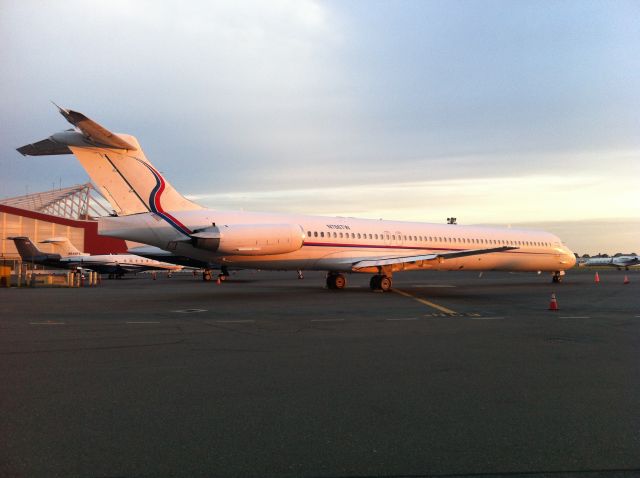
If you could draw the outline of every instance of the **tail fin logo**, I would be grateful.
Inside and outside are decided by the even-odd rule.
[[[168,223],[175,229],[183,234],[190,236],[194,233],[185,226],[177,219],[163,209],[161,202],[161,197],[166,185],[165,180],[159,172],[149,164],[136,158],[138,162],[145,166],[153,175],[156,181],[156,185],[152,190],[149,197],[149,206],[152,212],[159,216]]]

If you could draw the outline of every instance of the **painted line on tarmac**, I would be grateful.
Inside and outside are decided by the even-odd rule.
[[[403,296],[411,298],[423,304],[436,309],[442,312],[449,314],[458,314],[452,310],[429,301],[425,300],[403,291],[398,289],[393,289],[391,290]]]
[[[157,321],[129,321],[124,323],[128,324],[158,324],[161,322]]]
[[[30,322],[30,325],[65,325],[65,323],[63,322],[51,322],[47,321],[49,322]]]
[[[343,321],[346,319],[335,318],[333,319],[311,319],[311,322],[334,322]]]
[[[195,308],[191,309],[188,309],[174,310],[171,312],[180,313],[198,313],[205,312],[208,310],[206,309],[200,309]]]

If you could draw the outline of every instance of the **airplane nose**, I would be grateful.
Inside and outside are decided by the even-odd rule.
[[[575,266],[576,262],[576,257],[574,253],[568,250],[566,254],[565,255],[565,259],[567,263],[569,268]]]

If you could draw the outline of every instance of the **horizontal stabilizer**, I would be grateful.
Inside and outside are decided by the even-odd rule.
[[[58,107],[60,112],[65,118],[70,123],[76,127],[89,139],[93,142],[97,143],[102,146],[111,147],[117,149],[136,150],[134,146],[87,117],[81,113],[74,111]]]
[[[71,154],[72,152],[66,144],[57,143],[54,139],[49,138],[40,141],[17,148],[17,151],[24,156],[56,155],[65,154]]]

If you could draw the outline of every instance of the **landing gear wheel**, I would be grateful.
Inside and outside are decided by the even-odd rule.
[[[562,276],[558,274],[554,274],[552,278],[552,283],[558,283],[562,282]]]
[[[383,276],[377,275],[375,275],[371,277],[370,282],[370,286],[371,290],[379,290],[380,288],[380,281],[382,277]]]
[[[383,276],[380,281],[380,288],[383,292],[387,292],[391,290],[392,286],[392,281],[390,277],[384,276]]]
[[[203,271],[202,278],[203,281],[210,281],[212,280],[212,276],[211,271],[207,269]]]
[[[370,288],[375,291],[378,290],[385,292],[391,290],[392,286],[392,281],[391,277],[382,275],[374,275],[370,281]]]
[[[327,288],[331,290],[339,290],[345,288],[346,284],[346,278],[341,274],[328,274],[326,281]]]

